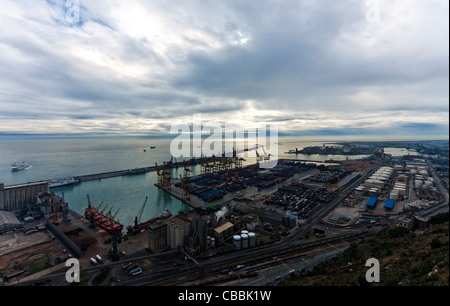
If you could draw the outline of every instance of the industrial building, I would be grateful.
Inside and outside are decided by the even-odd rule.
[[[426,228],[428,225],[428,219],[423,217],[412,215],[414,214],[408,214],[398,220],[398,225],[406,228],[410,230],[418,229],[422,230]]]
[[[147,231],[148,236],[149,248],[150,250],[155,251],[162,248],[166,246],[167,228],[167,224],[162,221],[158,221],[148,226]]]
[[[374,208],[378,200],[378,197],[373,197],[375,196],[371,197],[370,198],[367,202],[366,205],[368,208]]]
[[[190,234],[190,228],[192,220],[186,215],[179,215],[174,217],[173,217],[164,221],[167,225],[167,238],[166,236],[167,245],[172,249],[182,248],[186,245],[187,238]]]
[[[395,202],[395,200],[393,199],[387,199],[384,206],[385,209],[392,210],[394,206]]]
[[[11,211],[17,211],[26,208],[28,204],[34,204],[36,201],[36,196],[40,193],[49,191],[49,185],[47,181],[43,181],[39,182],[6,186],[0,182],[0,210]]]
[[[0,211],[0,233],[3,233],[14,229],[22,226],[22,224],[21,223],[13,212],[5,211]]]

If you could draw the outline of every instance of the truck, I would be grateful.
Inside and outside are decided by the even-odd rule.
[[[142,273],[142,269],[143,268],[139,267],[135,269],[134,269],[129,272],[129,275],[134,276],[139,274]]]

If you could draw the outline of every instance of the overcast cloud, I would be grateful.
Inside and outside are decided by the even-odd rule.
[[[378,0],[331,1],[323,0],[295,1],[231,0],[223,1],[187,0],[179,1],[97,0],[93,1],[37,0],[1,0],[0,5],[0,133],[100,134],[167,135],[172,122],[192,122],[192,115],[199,112],[206,121],[231,121],[278,122],[280,133],[310,136],[333,135],[448,137],[449,94],[449,5],[447,0],[412,0],[398,1]],[[68,13],[77,8],[80,3],[79,23]]]

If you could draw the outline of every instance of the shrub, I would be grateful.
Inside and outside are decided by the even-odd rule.
[[[433,238],[430,244],[433,249],[438,248],[442,245],[442,242],[437,238]]]
[[[389,229],[388,234],[391,238],[398,238],[404,236],[409,233],[409,230],[403,227],[399,226]]]

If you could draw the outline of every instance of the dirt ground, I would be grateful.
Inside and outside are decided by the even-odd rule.
[[[0,278],[5,276],[12,277],[9,281],[19,280],[29,275],[30,265],[30,260],[43,255],[46,269],[65,262],[69,257],[69,253],[63,251],[63,247],[56,242],[50,233],[45,230],[26,235],[22,232],[16,232],[4,235],[0,235]],[[97,255],[101,256],[104,262],[109,262],[109,251],[111,247],[111,236],[102,230],[92,226],[82,217],[75,213],[69,215],[70,224],[61,223],[56,227],[62,232],[81,249],[81,256],[79,259],[81,268],[87,268],[91,266],[90,258],[94,258]],[[132,254],[142,250],[148,247],[148,241],[147,234],[145,231],[129,237],[118,244],[118,251],[125,251],[126,254]],[[45,222],[45,220],[41,220],[40,223]]]
[[[81,249],[81,256],[79,259],[81,268],[85,268],[91,266],[90,259],[98,255],[102,258],[104,262],[108,262],[110,250],[112,246],[111,239],[111,235],[100,229],[94,226],[91,226],[87,220],[83,218],[75,218],[71,216],[71,225],[60,225],[59,229]],[[148,241],[147,234],[145,231],[126,238],[126,240],[119,241],[118,246],[118,252],[124,251],[127,254],[129,254],[137,252],[148,247]]]
[[[60,247],[52,241],[50,235],[46,232],[39,232],[25,236],[22,232],[11,233],[0,237],[0,266],[0,277],[6,276],[10,278],[16,274],[18,276],[12,278],[14,279],[23,277],[27,275],[30,268],[31,259],[44,255],[45,261],[53,265],[56,265],[64,261],[68,258],[68,254],[64,253]]]

